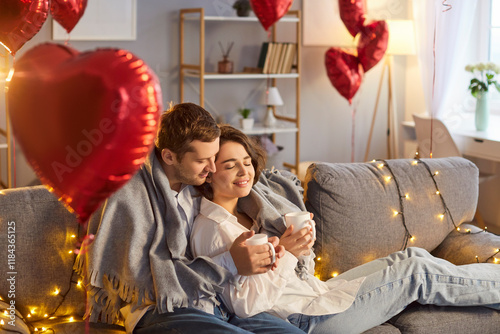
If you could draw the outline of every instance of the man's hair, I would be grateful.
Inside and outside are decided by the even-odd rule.
[[[191,151],[191,141],[198,140],[204,142],[211,142],[217,139],[220,134],[220,130],[216,122],[209,112],[197,105],[192,103],[181,103],[171,107],[161,116],[160,125],[157,135],[155,145],[159,152],[166,148],[175,153],[179,161],[183,159],[184,154]]]
[[[220,146],[227,142],[234,142],[242,145],[251,158],[251,162],[255,171],[255,176],[253,181],[253,185],[258,182],[260,175],[266,164],[266,153],[260,144],[254,139],[249,137],[239,130],[229,125],[221,125],[220,128],[221,131],[220,136]],[[202,185],[195,188],[205,197],[210,200],[213,200],[213,191],[209,183],[205,183]]]

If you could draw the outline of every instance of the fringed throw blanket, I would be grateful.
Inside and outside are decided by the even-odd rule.
[[[74,269],[83,276],[86,284],[90,308],[87,315],[94,322],[98,321],[113,323],[118,322],[120,309],[126,303],[131,304],[133,310],[144,305],[147,299],[155,301],[157,313],[172,312],[174,307],[186,307],[195,305],[201,296],[214,299],[216,293],[221,292],[220,286],[232,277],[230,272],[212,262],[209,258],[201,257],[192,260],[185,257],[188,243],[177,208],[176,200],[160,163],[153,152],[135,176],[122,188],[107,200],[101,209],[94,213],[89,222],[88,233],[95,234],[95,239],[86,250],[79,255]],[[281,235],[285,229],[283,215],[291,211],[304,210],[301,192],[296,181],[275,171],[261,176],[261,181],[257,184],[249,197],[241,201],[241,208],[252,217],[256,217],[265,231],[270,235]],[[288,197],[290,201],[280,196]]]

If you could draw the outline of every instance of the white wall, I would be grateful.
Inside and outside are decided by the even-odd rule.
[[[349,162],[351,158],[351,108],[346,100],[338,94],[328,80],[324,65],[324,54],[329,47],[302,47],[301,111],[301,160],[317,160],[335,162]],[[70,42],[71,46],[82,51],[102,47],[115,47],[127,49],[143,59],[157,74],[161,81],[165,106],[170,101],[178,102],[178,64],[179,60],[178,39],[178,10],[185,7],[204,7],[207,15],[235,15],[230,7],[234,0],[167,0],[139,0],[137,18],[137,40],[125,42],[77,42]],[[233,25],[229,27],[222,25],[207,25],[207,36],[218,36],[206,39],[207,65],[212,68],[221,57],[217,42],[236,41],[230,56],[239,70],[244,66],[255,66],[261,43],[268,37],[260,25],[253,24]],[[246,106],[255,109],[257,119],[264,118],[264,109],[257,102],[255,90],[263,87],[261,82],[239,82],[235,87],[234,82],[217,82],[207,86],[207,109],[215,115],[220,114],[228,121],[233,120],[235,111],[250,97]],[[355,134],[355,161],[363,161],[382,65],[378,65],[365,74],[363,84],[354,99],[356,107]],[[386,157],[386,145],[387,89],[385,85],[382,92],[369,159]],[[400,120],[404,119],[408,92],[406,87],[408,63],[412,67],[416,62],[400,56],[394,59],[394,75],[396,91],[398,116]],[[410,0],[384,0],[386,5],[379,5],[377,13],[368,13],[375,18],[407,18]],[[34,175],[23,161],[19,146],[17,149],[17,186],[27,185],[34,179]],[[22,57],[23,52],[40,43],[51,42],[51,20],[48,20],[37,35],[18,52],[17,57]],[[291,162],[293,158],[293,135],[278,135],[278,144],[286,147],[285,156]],[[293,40],[293,32],[283,31],[280,25],[279,38],[283,40]],[[187,86],[188,99],[197,102],[197,93]],[[287,95],[285,86],[281,90],[287,104],[293,102],[293,96]],[[303,1],[295,0],[291,9],[301,9]],[[280,112],[290,112],[290,108],[283,107]],[[191,49],[196,52],[197,39]],[[415,86],[411,79],[408,86]]]

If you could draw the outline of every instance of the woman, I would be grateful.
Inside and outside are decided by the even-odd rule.
[[[288,228],[279,241],[288,250],[275,271],[248,277],[235,275],[235,280],[225,288],[223,297],[227,305],[231,305],[237,315],[245,317],[265,310],[287,320],[309,333],[359,333],[384,322],[400,312],[409,304],[416,301],[422,304],[465,306],[481,305],[500,310],[500,266],[493,264],[480,264],[456,266],[444,260],[433,257],[423,249],[411,248],[355,268],[326,282],[321,282],[310,273],[305,280],[299,279],[294,271],[298,257],[309,251],[311,243],[307,229],[295,233]],[[263,160],[258,148],[241,132],[228,126],[221,126],[220,149],[215,161],[216,171],[209,177],[202,191],[205,197],[202,201],[199,215],[195,221],[191,237],[191,247],[195,256],[205,255],[212,257],[227,250],[238,235],[243,231],[260,229],[254,218],[238,210],[238,202],[249,195],[263,165]]]

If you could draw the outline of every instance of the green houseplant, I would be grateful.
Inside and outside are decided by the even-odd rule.
[[[472,73],[474,77],[470,81],[469,89],[476,100],[475,124],[478,131],[484,131],[488,128],[489,118],[489,86],[493,85],[500,93],[500,86],[495,77],[500,73],[500,67],[491,62],[486,63],[480,63],[472,65],[466,65],[465,70]]]
[[[251,5],[249,0],[236,0],[232,7],[236,10],[237,14],[237,16],[242,17],[250,16],[249,15],[249,14],[251,10]]]
[[[241,108],[237,110],[242,117],[242,119],[240,119],[240,124],[242,129],[247,130],[252,128],[254,123],[254,119],[249,117],[252,111],[252,109],[246,108]]]

